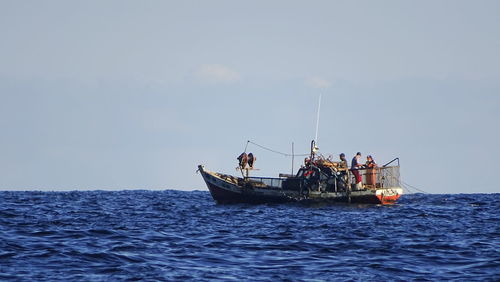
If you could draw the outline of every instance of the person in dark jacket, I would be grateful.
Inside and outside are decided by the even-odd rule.
[[[248,156],[248,164],[250,168],[253,168],[254,162],[256,161],[256,157],[252,154],[254,153],[249,153]]]
[[[239,162],[239,166],[241,169],[245,169],[246,166],[248,161],[248,155],[244,152],[240,154],[238,158],[237,158]]]
[[[377,165],[375,161],[371,155],[368,155],[367,158],[367,160],[365,164],[366,167],[371,168],[377,167]]]
[[[339,155],[340,160],[338,163],[337,168],[338,174],[337,183],[337,187],[341,190],[346,190],[348,181],[348,177],[347,173],[348,167],[348,163],[347,161],[344,152]]]
[[[339,155],[340,161],[338,165],[338,168],[341,169],[347,169],[348,165],[346,158],[344,153],[342,153]]]

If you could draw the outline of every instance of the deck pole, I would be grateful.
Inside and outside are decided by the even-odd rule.
[[[350,172],[351,171],[347,170],[347,174],[348,178],[346,191],[348,199],[348,203],[350,204],[351,202],[351,198],[350,194],[351,190],[351,180],[350,182],[351,178]]]
[[[292,164],[291,169],[292,167],[291,171],[292,169],[291,174],[293,177],[294,173],[294,142],[292,142],[292,148],[291,146],[292,152],[291,150],[292,154]]]

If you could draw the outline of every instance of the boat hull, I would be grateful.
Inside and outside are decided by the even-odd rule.
[[[344,192],[296,191],[298,190],[286,190],[275,187],[258,187],[244,182],[242,178],[236,178],[231,176],[205,171],[202,166],[199,166],[199,170],[213,198],[218,204],[245,203],[255,204],[264,203],[308,202],[336,202],[366,204],[394,204],[403,192],[401,188],[397,187],[359,190]]]
[[[242,192],[235,192],[228,189],[224,187],[217,186],[207,182],[207,186],[214,200],[219,204],[245,203],[255,204],[268,203],[277,203],[294,202],[293,198],[289,198],[278,195],[266,195],[248,192],[240,191]]]

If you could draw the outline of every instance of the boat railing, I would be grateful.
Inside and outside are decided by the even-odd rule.
[[[265,186],[267,186],[281,189],[283,186],[283,178],[279,178],[263,177],[247,177],[246,180],[252,182],[257,183],[261,183]]]
[[[397,161],[397,166],[401,165],[399,163],[399,158],[394,158],[394,159],[390,161],[381,167],[386,167],[390,165],[392,163],[396,161]]]
[[[366,188],[385,188],[400,187],[400,175],[399,166],[384,166],[386,167],[366,168],[359,169],[362,179],[363,186]],[[299,177],[275,178],[267,177],[246,177],[245,180],[264,187],[283,189],[283,185],[284,181],[287,181],[287,188],[293,182],[299,182],[303,180],[303,178]],[[355,183],[354,176],[350,170],[348,175],[351,179],[351,183]],[[299,185],[297,184],[293,186]]]
[[[365,188],[381,188],[400,187],[400,175],[399,166],[383,166],[385,167],[366,168],[358,169],[362,177],[362,182]],[[354,177],[351,171],[350,174],[350,178]],[[350,183],[355,183],[354,178]]]

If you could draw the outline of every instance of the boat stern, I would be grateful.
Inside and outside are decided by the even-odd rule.
[[[399,198],[403,193],[403,189],[398,187],[396,187],[392,188],[378,189],[375,194],[376,196],[379,200],[381,204],[394,204]]]

